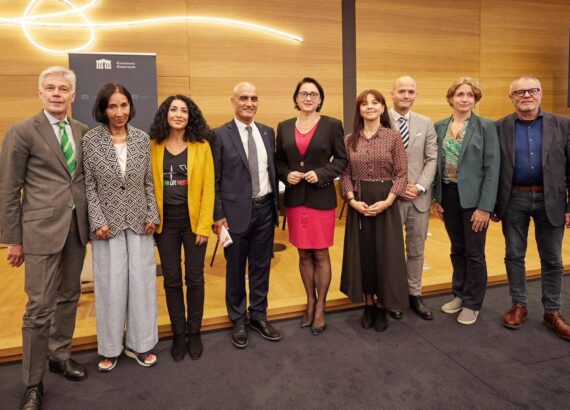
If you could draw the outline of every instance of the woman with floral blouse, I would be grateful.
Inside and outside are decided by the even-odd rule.
[[[451,116],[436,123],[435,127],[438,139],[438,166],[435,181],[433,212],[443,221],[451,243],[450,255],[453,268],[452,285],[454,298],[440,307],[443,312],[449,314],[459,313],[457,322],[464,325],[471,325],[476,322],[486,292],[487,272],[485,253],[486,234],[490,217],[496,203],[500,165],[500,150],[496,126],[494,121],[476,115],[473,111],[482,96],[481,86],[474,78],[462,77],[452,83],[446,94],[447,101],[452,109]]]
[[[378,91],[373,89],[363,91],[357,98],[356,102],[353,131],[345,140],[346,148],[349,164],[342,177],[342,185],[345,198],[350,206],[348,213],[346,226],[341,283],[341,290],[354,302],[365,302],[365,307],[361,323],[364,328],[374,327],[376,331],[384,331],[387,327],[386,309],[409,307],[402,225],[396,199],[405,192],[407,181],[407,158],[400,133],[392,130],[384,96]]]

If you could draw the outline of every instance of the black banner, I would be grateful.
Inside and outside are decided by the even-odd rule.
[[[113,82],[123,84],[131,94],[136,111],[136,117],[131,121],[131,125],[148,133],[151,124],[157,109],[156,54],[92,53],[69,53],[69,68],[74,71],[77,77],[76,96],[73,106],[73,118],[85,123],[91,127],[98,125],[92,117],[92,109],[98,92],[105,83]]]

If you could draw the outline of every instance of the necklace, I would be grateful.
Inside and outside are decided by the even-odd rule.
[[[301,134],[305,134],[309,132],[319,120],[321,116],[317,116],[317,117],[313,119],[308,123],[303,124],[300,120],[301,119],[297,118],[295,125]]]

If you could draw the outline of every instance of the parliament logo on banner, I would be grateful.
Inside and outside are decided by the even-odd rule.
[[[103,85],[110,82],[123,84],[131,93],[136,111],[136,117],[131,121],[131,125],[148,133],[157,109],[156,54],[91,53],[69,53],[69,68],[74,71],[77,77],[76,96],[73,106],[73,118],[93,127],[99,125],[92,117],[93,106],[98,92]]]

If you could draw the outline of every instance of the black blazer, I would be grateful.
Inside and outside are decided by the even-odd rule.
[[[314,209],[326,210],[336,208],[336,192],[333,181],[340,176],[348,164],[344,143],[344,134],[342,124],[339,120],[325,116],[321,116],[314,135],[303,158],[299,152],[295,139],[295,127],[296,117],[279,123],[277,130],[277,146],[276,158],[277,174],[279,178],[286,186],[284,204],[289,207],[304,205]],[[313,170],[317,175],[318,181],[315,185],[302,180],[296,185],[287,184],[287,176],[291,171],[307,172]]]
[[[233,120],[215,129],[212,146],[215,170],[215,196],[214,221],[226,218],[231,232],[242,233],[247,230],[251,222],[252,200],[252,191],[251,176],[247,157],[236,124]],[[272,128],[256,122],[264,143],[268,160],[268,171],[271,187],[274,194],[274,223],[278,225],[278,191],[274,160],[275,144],[275,134]]]
[[[553,226],[560,226],[564,224],[565,213],[570,213],[570,206],[567,199],[567,191],[570,187],[570,120],[565,117],[543,112],[543,131],[542,154],[544,196],[546,212],[548,219]],[[495,211],[497,217],[502,218],[508,206],[511,193],[515,162],[515,126],[516,114],[513,113],[497,121],[501,156],[501,168],[498,195]]]

